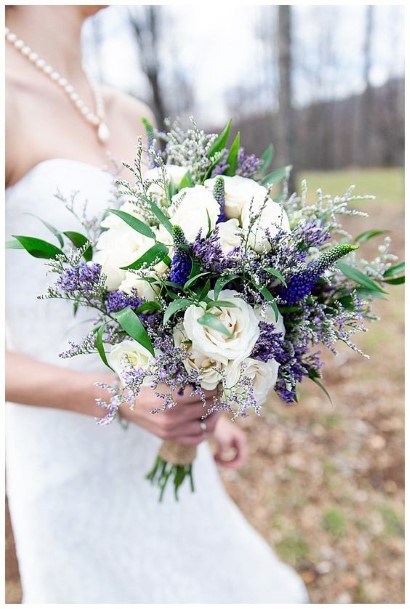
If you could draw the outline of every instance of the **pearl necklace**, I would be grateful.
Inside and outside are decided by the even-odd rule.
[[[110,135],[108,127],[104,120],[105,118],[105,110],[103,98],[94,83],[89,80],[89,84],[95,99],[96,113],[92,112],[80,97],[71,84],[48,64],[23,41],[6,27],[5,34],[6,40],[10,43],[25,57],[36,67],[62,88],[66,95],[88,123],[90,123],[96,130],[97,137],[100,143],[104,145],[108,142]]]

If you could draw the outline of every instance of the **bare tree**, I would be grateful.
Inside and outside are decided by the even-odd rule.
[[[167,115],[165,102],[160,80],[161,64],[160,56],[161,24],[161,15],[162,7],[155,5],[145,5],[134,9],[130,9],[130,22],[133,29],[138,47],[141,67],[149,82],[151,91],[151,105],[159,128],[163,128],[164,120]]]
[[[372,88],[370,79],[370,75],[372,66],[372,53],[374,30],[374,5],[367,5],[366,10],[364,43],[363,50],[363,79],[365,87],[360,106],[360,117],[358,151],[357,160],[360,164],[364,165],[368,164],[370,145],[373,123],[372,119],[373,115],[373,101]]]
[[[282,163],[287,164],[291,164],[294,158],[293,152],[295,135],[294,122],[292,79],[293,64],[292,59],[292,7],[289,5],[279,5],[278,10],[278,55],[279,77],[279,112],[278,119],[279,133],[278,156]],[[295,188],[294,171],[292,172],[289,187],[290,192],[294,192]]]

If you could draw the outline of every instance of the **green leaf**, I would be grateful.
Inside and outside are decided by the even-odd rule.
[[[168,256],[168,248],[164,244],[157,242],[157,243],[144,253],[144,254],[131,264],[124,267],[119,267],[123,270],[127,270],[132,269],[136,270],[140,268],[145,264],[150,265],[157,261],[163,261],[167,264],[170,264],[171,261]]]
[[[218,308],[221,307],[225,307],[229,308],[229,307],[233,308],[237,308],[237,304],[230,302],[232,301],[218,300],[211,300],[209,301],[206,307],[206,311],[214,307]]]
[[[275,315],[275,321],[278,321],[279,315],[279,310],[275,300],[273,296],[270,292],[267,287],[254,283],[254,285],[256,288],[270,305]]]
[[[192,304],[192,301],[187,299],[182,299],[178,298],[169,304],[166,309],[164,313],[163,324],[164,322],[164,326],[174,314],[187,308]]]
[[[128,307],[116,313],[113,313],[112,315],[129,336],[135,340],[153,355],[155,355],[154,349],[151,341],[143,325],[137,315]]]
[[[66,231],[62,233],[72,242],[75,247],[80,248],[89,243],[90,243],[89,247],[85,251],[83,255],[84,259],[88,261],[92,260],[93,250],[90,242],[88,238],[82,234],[74,231]]]
[[[204,273],[200,273],[189,279],[187,281],[183,287],[184,289],[185,290],[195,283],[201,276],[204,276],[209,274],[209,272],[202,272]]]
[[[232,334],[219,319],[218,317],[211,313],[208,312],[203,315],[197,320],[199,324],[209,327],[231,338]]]
[[[261,157],[263,163],[258,171],[258,175],[263,175],[268,169],[273,159],[274,152],[274,148],[273,144],[270,144],[269,146],[264,152]]]
[[[151,210],[158,220],[165,228],[172,236],[173,234],[172,229],[172,225],[169,219],[155,203],[149,199],[146,199],[151,209]]]
[[[113,370],[111,366],[109,364],[106,355],[103,343],[103,335],[106,324],[102,324],[99,328],[96,335],[96,346],[101,359],[106,366]]]
[[[209,278],[200,292],[197,296],[198,301],[204,301],[210,289],[210,280]]]
[[[38,258],[49,259],[54,259],[58,255],[64,255],[63,251],[54,245],[46,241],[36,238],[26,236],[22,236],[12,235],[22,246],[28,253],[34,257]]]
[[[329,393],[322,383],[316,377],[309,375],[309,377],[314,383],[320,387],[320,388],[324,393],[327,397],[331,405],[334,406],[330,395]]]
[[[184,188],[190,187],[193,186],[193,180],[190,171],[187,171],[186,173],[181,180],[177,187],[178,192]]]
[[[19,241],[15,240],[10,240],[5,242],[5,248],[8,249],[25,249],[21,243]]]
[[[155,240],[155,235],[149,226],[137,218],[130,214],[116,209],[109,209],[107,211],[119,217],[125,222],[132,228],[136,231],[146,236]]]
[[[385,230],[369,230],[359,234],[354,240],[355,243],[362,243],[370,239],[381,235],[386,234],[391,231]]]
[[[215,299],[218,299],[220,293],[225,285],[229,283],[235,279],[240,277],[237,275],[224,275],[226,276],[222,276],[216,281],[214,291],[214,295]]]
[[[160,311],[161,309],[161,305],[156,301],[146,301],[135,309],[135,314],[140,314],[147,311]]]
[[[357,269],[353,267],[342,261],[338,261],[338,262],[335,266],[349,279],[353,281],[362,287],[370,291],[375,292],[379,292],[385,294],[386,292],[366,275]]]
[[[287,284],[283,276],[280,272],[275,269],[271,267],[266,267],[268,268],[262,269],[269,273],[275,277],[276,277],[286,288]]]
[[[405,262],[403,261],[392,266],[388,269],[385,272],[383,276],[386,277],[391,277],[400,273],[404,272],[405,268]]]
[[[207,155],[210,159],[215,153],[219,152],[225,148],[228,140],[232,124],[232,119],[230,119],[225,127],[214,143],[211,147]]]
[[[234,176],[237,170],[238,156],[240,144],[240,132],[238,132],[233,142],[228,154],[227,160],[228,168],[224,171],[224,175],[230,176]]]
[[[60,231],[50,224],[36,215],[30,212],[26,212],[25,216],[26,215],[29,215],[36,218],[37,219],[56,237],[61,247],[65,246],[64,245],[64,242],[61,236],[61,235]]]
[[[404,284],[405,282],[405,276],[400,276],[402,277],[397,277],[389,279],[384,280],[384,284],[385,283],[392,285],[397,285]]]
[[[272,186],[277,184],[283,181],[287,177],[288,173],[291,169],[292,166],[287,166],[278,169],[274,171],[269,174],[262,180],[261,184],[265,186]]]

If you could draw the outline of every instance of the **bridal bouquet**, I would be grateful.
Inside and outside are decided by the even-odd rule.
[[[119,387],[106,386],[112,398],[99,404],[106,410],[99,423],[108,424],[117,416],[120,405],[133,404],[142,386],[149,387],[162,398],[164,410],[174,406],[173,393],[185,390],[199,396],[206,408],[206,390],[217,390],[211,407],[204,410],[204,417],[216,410],[228,411],[235,419],[253,409],[258,414],[271,389],[286,403],[297,402],[297,385],[306,377],[324,388],[320,381],[322,364],[317,346],[321,343],[333,351],[338,340],[359,351],[350,338],[364,328],[364,322],[375,318],[371,310],[372,300],[385,294],[385,285],[401,283],[404,265],[389,253],[388,236],[373,263],[357,258],[358,244],[385,232],[371,230],[352,238],[340,225],[341,216],[363,214],[350,208],[353,200],[370,198],[355,196],[351,187],[343,196],[331,197],[318,192],[315,203],[307,204],[306,185],[302,182],[301,197],[287,194],[288,167],[268,173],[274,151],[271,146],[260,158],[244,153],[238,133],[229,146],[231,121],[220,135],[206,134],[194,124],[184,132],[177,123],[167,123],[168,132],[159,133],[146,121],[148,147],[139,142],[134,166],[126,166],[133,172],[133,183],[118,179],[118,205],[106,210],[98,221],[82,218],[85,233],[64,232],[48,225],[59,245],[26,236],[17,236],[9,246],[25,248],[32,256],[49,259],[48,269],[58,277],[42,298],[61,298],[73,301],[74,309],[89,307],[96,313],[82,344],[72,344],[62,357],[98,352],[104,364],[118,374]],[[165,440],[148,478],[159,486],[162,496],[168,481],[173,482],[176,494],[187,476],[193,488],[192,469],[196,448]]]

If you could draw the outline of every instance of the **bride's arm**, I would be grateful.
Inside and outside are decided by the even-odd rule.
[[[115,384],[116,378],[114,374],[106,373],[85,373],[41,362],[27,355],[12,351],[6,351],[6,401],[33,406],[54,408],[83,414],[95,417],[102,417],[105,412],[96,402],[97,397],[106,401],[110,394],[104,389],[96,386],[95,382],[104,382],[108,384]],[[196,445],[213,433],[218,417],[216,413],[206,418],[207,434],[201,434],[200,418],[206,411],[197,396],[190,396],[189,390],[183,395],[173,394],[178,404],[175,408],[154,415],[150,412],[155,408],[161,407],[161,401],[150,388],[143,388],[136,401],[134,409],[124,406],[121,412],[122,417],[163,439],[172,439],[187,444]],[[210,406],[214,392],[207,392],[208,406]]]

